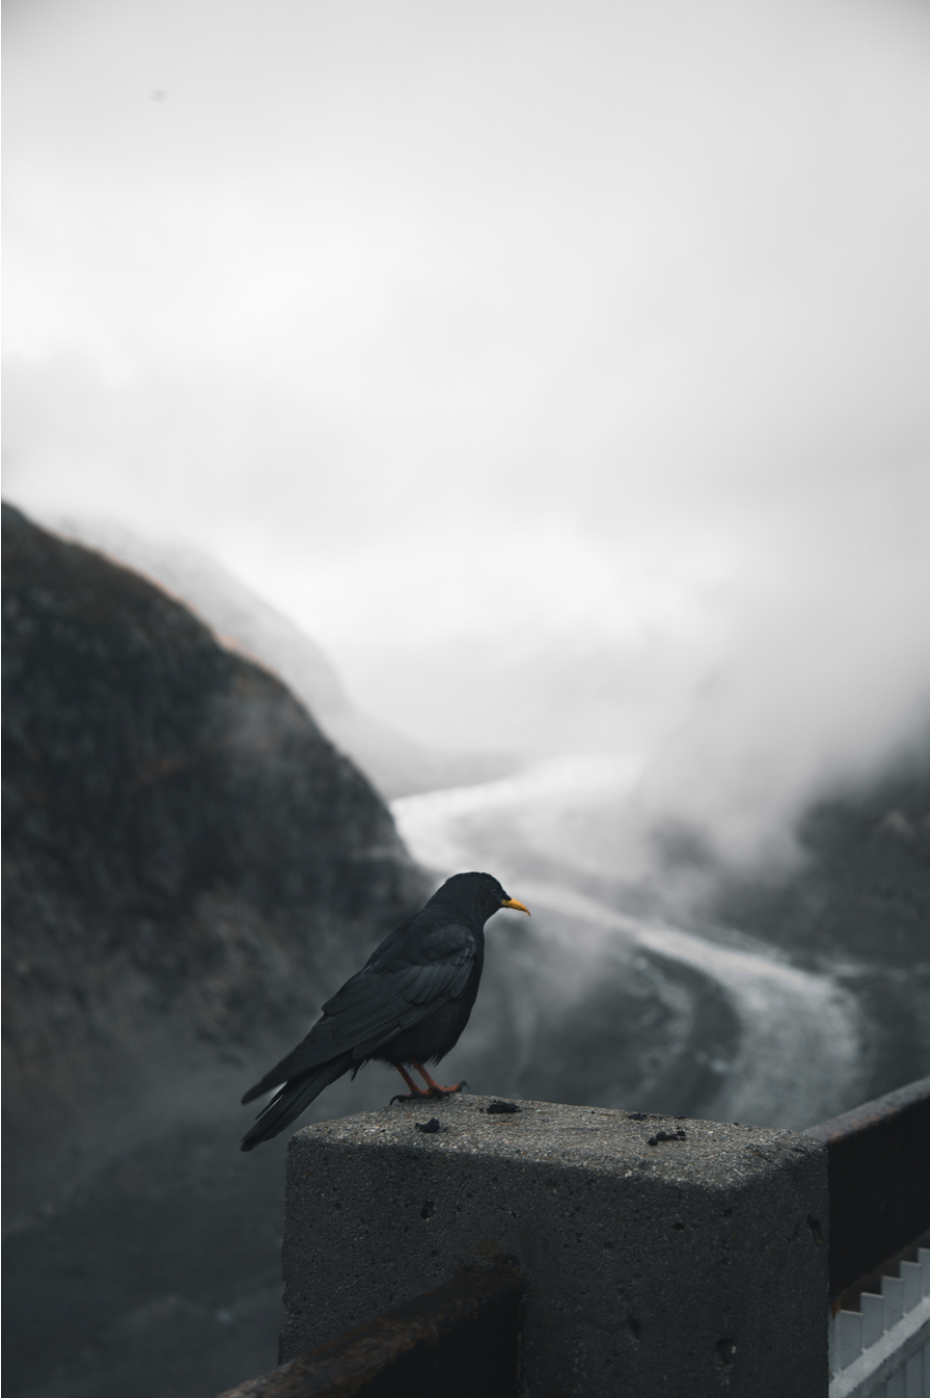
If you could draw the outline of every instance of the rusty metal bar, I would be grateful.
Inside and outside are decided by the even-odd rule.
[[[829,1197],[830,1296],[833,1300],[920,1235],[930,1224],[930,1076],[808,1129],[805,1133],[825,1143],[828,1151]]]
[[[437,1398],[517,1398],[519,1376],[521,1280],[515,1271],[500,1269],[464,1273],[446,1285],[411,1300],[347,1334],[302,1355],[269,1372],[226,1391],[220,1398],[347,1398],[358,1393],[363,1398]]]

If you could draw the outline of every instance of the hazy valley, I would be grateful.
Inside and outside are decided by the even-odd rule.
[[[9,1266],[20,1342],[14,1391],[32,1398],[102,1398],[124,1392],[206,1395],[273,1363],[280,1290],[278,1268],[283,1140],[245,1158],[235,1149],[247,1117],[237,1100],[265,1059],[290,1043],[383,933],[449,871],[486,867],[534,911],[530,924],[492,923],[483,989],[453,1066],[478,1091],[801,1127],[930,1070],[930,744],[917,736],[879,771],[808,800],[787,844],[767,861],[728,860],[714,832],[648,801],[655,755],[640,748],[539,753],[438,751],[357,712],[320,648],[233,578],[195,558],[125,549],[152,581],[4,510],[5,846]],[[372,1065],[326,1092],[306,1120],[384,1105],[395,1090],[392,1073]],[[63,1318],[61,1349],[49,1352],[42,1316],[49,1305]]]

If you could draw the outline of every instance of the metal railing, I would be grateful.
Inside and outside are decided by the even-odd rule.
[[[808,1130],[827,1146],[830,1208],[829,1265],[832,1312],[829,1323],[830,1398],[930,1398],[930,1251],[915,1242],[930,1223],[930,1078],[925,1078]]]
[[[521,1277],[503,1260],[498,1267],[462,1274],[453,1281],[397,1307],[348,1334],[304,1354],[270,1372],[227,1391],[221,1398],[346,1398],[361,1391],[365,1398],[411,1398],[420,1393],[450,1398],[515,1398],[519,1391]]]
[[[919,1236],[930,1224],[930,1076],[913,1083],[803,1132],[827,1146],[830,1209],[829,1224],[830,1299],[835,1300]]]

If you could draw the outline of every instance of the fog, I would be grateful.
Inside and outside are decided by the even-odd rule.
[[[5,495],[43,522],[103,533],[114,526],[208,552],[322,645],[359,706],[416,739],[533,761],[575,753],[647,754],[637,798],[651,820],[681,815],[737,860],[791,846],[784,833],[811,792],[877,767],[914,732],[930,697],[930,434],[928,428],[930,12],[904,0],[629,4],[217,4],[33,0],[7,6],[7,274]]]
[[[495,918],[475,1014],[443,1068],[480,1093],[803,1128],[929,1072],[925,783],[917,764],[861,814],[850,801],[802,866],[796,819],[814,797],[867,781],[925,737],[930,707],[930,161],[930,8],[920,0],[470,0],[9,0],[5,7],[5,178],[4,496],[34,519],[140,568],[193,606],[217,633],[277,672],[387,796],[406,848],[437,883],[454,869],[489,868],[534,915]],[[193,1040],[175,1013],[141,1019],[145,1073],[123,1090],[124,1042],[100,1038],[101,1081],[88,1075],[40,1159],[15,1127],[12,1170],[27,1181],[8,1213],[15,1387],[22,1398],[201,1397],[273,1367],[280,1319],[281,1139],[241,1156],[239,1094],[296,1041],[369,946],[360,932],[245,1041]],[[322,1095],[302,1120],[384,1107],[397,1088],[394,1070],[374,1065]],[[46,998],[51,1089],[85,1013],[79,989],[55,969]],[[28,858],[18,877],[49,935],[74,946],[86,924],[59,919]],[[31,906],[11,923],[28,971]],[[153,888],[146,849],[125,887]],[[104,850],[98,877],[123,877]],[[35,1118],[58,1108],[43,1089]],[[137,1013],[117,978],[122,1016]]]

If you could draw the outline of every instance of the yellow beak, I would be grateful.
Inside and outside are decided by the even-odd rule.
[[[525,905],[515,899],[510,898],[502,900],[501,906],[518,910],[523,912],[530,916],[531,916],[529,909],[525,907]]]

